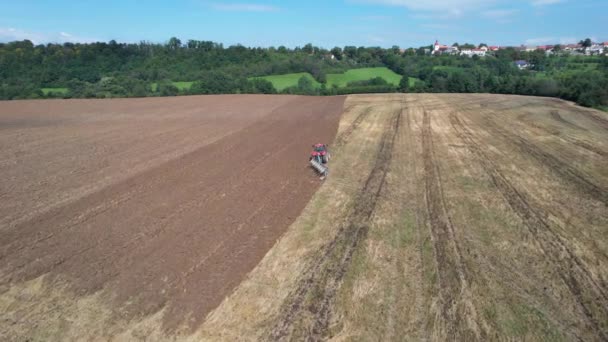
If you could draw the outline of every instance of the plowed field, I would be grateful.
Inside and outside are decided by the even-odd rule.
[[[253,268],[298,215],[321,183],[307,166],[307,157],[312,143],[332,141],[336,132],[344,98],[329,98],[270,96],[209,96],[154,99],[39,101],[4,102],[0,104],[0,288],[2,294],[0,339],[24,340],[29,337],[64,339],[72,328],[76,337],[81,332],[75,322],[86,321],[81,298],[96,298],[86,310],[97,316],[97,337],[113,333],[110,327],[162,312],[162,326],[167,331],[195,327]],[[97,302],[108,304],[109,312],[96,312]]]

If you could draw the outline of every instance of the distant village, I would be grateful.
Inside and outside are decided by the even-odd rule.
[[[582,44],[547,45],[531,46],[506,47],[496,46],[488,46],[484,44],[474,48],[461,48],[456,44],[451,46],[443,45],[436,41],[433,46],[433,50],[426,49],[427,54],[438,55],[448,54],[449,55],[460,55],[472,57],[475,56],[483,57],[499,50],[511,48],[518,51],[523,51],[530,52],[540,50],[544,51],[547,55],[558,54],[583,55],[597,55],[608,54],[608,42],[598,43],[591,43],[589,47]]]

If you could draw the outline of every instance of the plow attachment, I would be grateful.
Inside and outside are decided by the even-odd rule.
[[[311,167],[312,167],[320,174],[322,179],[324,179],[328,174],[329,170],[327,166],[326,166],[314,159],[310,160]]]

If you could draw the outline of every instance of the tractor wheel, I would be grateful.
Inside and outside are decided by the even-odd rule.
[[[322,155],[322,162],[323,164],[327,164],[329,157],[328,159],[328,155],[324,155],[323,157]]]

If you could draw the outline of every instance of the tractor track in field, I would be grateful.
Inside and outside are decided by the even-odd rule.
[[[465,314],[470,313],[475,313],[475,309],[471,303],[464,304],[469,307],[462,308],[463,295],[469,291],[468,287],[467,272],[462,260],[462,255],[445,200],[440,171],[436,161],[431,123],[431,118],[426,109],[423,109],[422,134],[422,150],[424,177],[423,181],[427,223],[430,229],[438,274],[438,278],[440,305],[440,314],[446,326],[446,336],[475,337],[483,340],[486,334],[483,322],[475,320],[480,318],[477,314],[473,316],[476,325],[472,335],[460,330],[458,324],[466,321]]]
[[[476,158],[494,185],[508,204],[519,217],[549,260],[554,266],[584,315],[588,327],[596,333],[601,340],[608,340],[608,333],[606,323],[602,324],[601,322],[608,322],[608,289],[596,282],[587,268],[568,246],[561,236],[553,230],[551,226],[535,208],[528,198],[516,189],[488,157],[476,141],[473,134],[460,119],[455,112],[451,112],[449,116],[451,124],[457,135]],[[579,335],[575,337],[582,339]]]
[[[608,153],[604,150],[598,148],[584,141],[577,139],[569,137],[564,138],[573,144],[582,148],[586,150],[594,153],[603,157],[608,157]]]
[[[344,276],[348,270],[355,252],[367,236],[371,219],[373,215],[378,200],[383,190],[387,173],[391,163],[393,148],[400,124],[402,108],[392,114],[389,127],[384,131],[373,168],[364,185],[357,196],[352,212],[346,222],[338,231],[333,239],[320,250],[319,256],[314,258],[314,262],[304,271],[295,289],[284,302],[279,311],[279,319],[274,325],[270,332],[268,340],[287,340],[292,333],[302,334],[297,339],[314,340],[326,339],[336,295],[339,289]],[[355,121],[361,122],[371,108],[360,115]],[[353,129],[358,126],[353,124]]]
[[[603,118],[589,109],[582,109],[579,107],[574,106],[576,105],[572,105],[572,109],[582,115],[590,119],[600,126],[601,127],[606,130],[608,130],[608,120],[604,118]]]
[[[411,176],[408,187],[398,187],[388,182],[389,196],[396,201],[402,202],[404,207],[411,208],[415,224],[413,235],[417,247],[413,257],[415,263],[424,268],[423,244],[424,240],[422,233],[424,222],[423,208],[417,203],[422,203],[423,194],[420,190],[416,176],[418,168],[417,151],[412,147],[416,146],[416,141],[412,116],[408,106],[419,101],[403,98],[402,103],[402,125],[396,140],[395,156],[397,161],[394,165],[404,167]],[[395,281],[390,288],[392,294],[390,302],[395,302],[389,306],[385,328],[379,340],[388,341],[398,340],[399,318],[400,312],[405,304],[398,296],[412,289],[406,289],[407,285],[405,281]],[[417,291],[422,292],[425,285],[423,270],[419,269],[413,273],[407,272],[405,261],[396,257],[394,273],[407,278],[417,278],[412,282],[416,285]],[[416,306],[416,309],[420,316],[427,316],[429,310],[418,297],[412,304]],[[394,235],[395,242],[400,239],[401,230],[395,229]],[[404,154],[400,159],[399,154]]]
[[[353,121],[346,129],[335,138],[335,142],[334,144],[336,147],[344,145],[352,134],[361,124],[371,111],[373,107],[369,106],[364,109]]]
[[[582,148],[588,151],[596,154],[602,156],[608,156],[608,152],[598,148],[586,142],[563,133],[558,130],[548,128],[542,125],[529,122],[524,121],[526,120],[521,120],[527,125],[531,126],[546,133],[557,137]],[[559,114],[557,110],[551,111],[551,116],[557,121],[567,126],[580,130],[584,131],[588,131],[588,129],[581,127],[562,118]]]
[[[565,181],[576,185],[576,189],[584,196],[590,197],[603,203],[608,206],[608,189],[605,189],[591,181],[589,176],[582,171],[577,169],[569,164],[562,161],[555,156],[541,149],[533,143],[513,132],[508,132],[501,127],[494,121],[487,117],[484,117],[484,123],[496,133],[519,148],[524,153],[531,156],[547,168],[553,173],[557,175]]]
[[[558,110],[555,109],[550,111],[550,114],[551,118],[560,123],[572,128],[583,131],[588,131],[587,129],[577,125],[565,119],[560,115]]]

